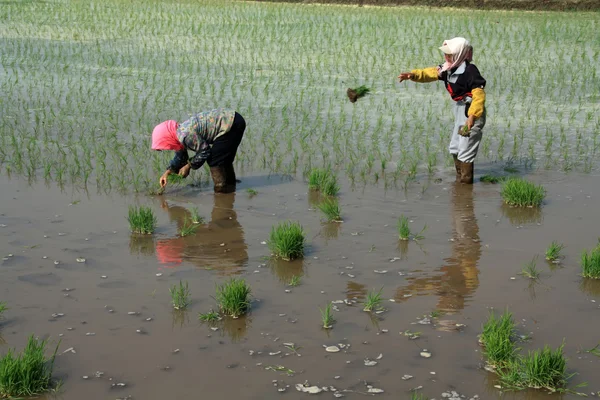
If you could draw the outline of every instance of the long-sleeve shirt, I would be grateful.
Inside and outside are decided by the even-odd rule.
[[[234,120],[235,114],[234,110],[220,108],[204,112],[197,113],[179,125],[177,129],[177,136],[180,142],[184,145],[184,149],[175,152],[175,156],[169,165],[169,169],[173,172],[177,173],[189,161],[193,170],[199,169],[210,156],[210,152],[211,146],[217,138],[229,132],[232,126]],[[197,153],[191,158],[189,158],[188,149]]]
[[[473,115],[475,118],[479,118],[483,114],[486,96],[484,89],[487,81],[482,77],[478,69],[475,65],[468,62],[465,62],[451,71],[445,71],[440,74],[438,72],[442,65],[423,69],[416,69],[411,71],[412,76],[411,80],[417,82],[425,83],[439,80],[443,81],[447,90],[454,101],[461,101],[468,97],[472,98],[467,114],[469,116]]]

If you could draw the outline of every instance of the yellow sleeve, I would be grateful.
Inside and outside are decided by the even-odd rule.
[[[438,74],[437,67],[430,67],[423,69],[416,69],[411,71],[412,76],[411,81],[423,83],[437,81],[438,79]]]
[[[474,116],[476,119],[482,116],[484,109],[486,95],[484,90],[481,88],[476,88],[472,90],[472,101],[468,112],[468,116]]]

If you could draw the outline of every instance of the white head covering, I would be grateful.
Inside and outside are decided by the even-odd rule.
[[[472,53],[473,49],[468,40],[462,37],[456,37],[445,41],[444,41],[442,46],[438,48],[446,54],[451,56],[453,62],[445,62],[439,72],[440,73],[444,71],[450,70],[461,65],[465,61],[472,61]]]

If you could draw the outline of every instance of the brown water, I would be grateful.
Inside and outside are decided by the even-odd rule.
[[[597,244],[599,213],[595,207],[599,192],[596,176],[531,172],[528,178],[544,184],[549,194],[541,212],[502,207],[498,185],[477,183],[473,188],[455,187],[451,176],[445,174],[440,182],[422,180],[405,191],[343,187],[340,196],[344,223],[324,225],[304,182],[276,176],[245,176],[237,194],[214,196],[209,189],[174,188],[159,197],[109,195],[61,190],[1,176],[0,209],[1,300],[10,306],[0,326],[0,352],[23,347],[29,334],[61,341],[54,375],[64,381],[59,399],[140,399],[241,398],[245,399],[304,398],[309,395],[294,390],[297,383],[337,387],[349,398],[362,398],[368,384],[386,391],[379,398],[410,399],[410,390],[420,386],[427,397],[440,399],[443,392],[453,389],[469,398],[477,394],[481,398],[543,399],[550,395],[539,392],[500,395],[493,376],[481,369],[482,355],[476,339],[490,308],[512,310],[521,334],[533,334],[533,340],[522,345],[526,349],[560,345],[564,338],[569,370],[577,373],[570,386],[589,381],[586,393],[599,391],[600,359],[582,351],[600,343],[600,282],[583,281],[579,276],[579,254]],[[214,285],[234,275],[245,277],[255,294],[251,313],[245,318],[221,322],[215,331],[197,321],[197,314],[214,308]],[[284,219],[300,220],[307,231],[308,252],[304,260],[289,263],[270,261],[266,244],[271,226]],[[126,219],[127,206],[138,203],[151,206],[158,216],[158,231],[151,237],[131,236]],[[174,312],[170,306],[169,285],[188,280],[193,301],[188,312]],[[401,214],[408,216],[415,232],[427,225],[423,241],[398,242],[395,223]],[[207,220],[193,236],[177,238],[177,230],[192,206]],[[334,329],[321,330],[319,309],[331,301],[358,299],[357,305],[336,304]],[[361,311],[366,292],[383,288],[385,313],[372,315]],[[565,257],[559,267],[546,263],[542,254],[553,239],[565,244]],[[536,254],[542,275],[537,284],[517,274]],[[430,326],[416,323],[435,309],[443,312]],[[322,345],[351,344],[340,353],[326,353]],[[286,284],[291,277],[302,273],[302,285],[290,289]],[[296,371],[292,376],[265,368],[278,365]],[[421,338],[412,341],[402,333],[408,330],[421,332]],[[301,357],[283,347],[287,342],[294,342]],[[364,366],[364,359],[374,360],[382,353],[377,366]],[[428,360],[419,355],[424,348],[433,354]],[[260,193],[252,198],[245,189],[254,188]],[[332,393],[322,393],[320,397],[333,398]],[[283,394],[277,390],[290,384]]]

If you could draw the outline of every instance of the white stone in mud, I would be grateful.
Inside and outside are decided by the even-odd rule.
[[[327,346],[325,349],[326,352],[335,353],[340,351],[340,348],[336,346]]]
[[[420,353],[421,357],[425,358],[429,358],[433,355],[431,353],[426,351],[423,351]]]
[[[367,392],[373,394],[377,394],[384,393],[384,391],[383,389],[375,388],[369,388]]]
[[[320,393],[324,390],[323,389],[317,386],[305,386],[301,384],[296,384],[295,386],[297,391],[298,391],[311,394],[316,394]]]

